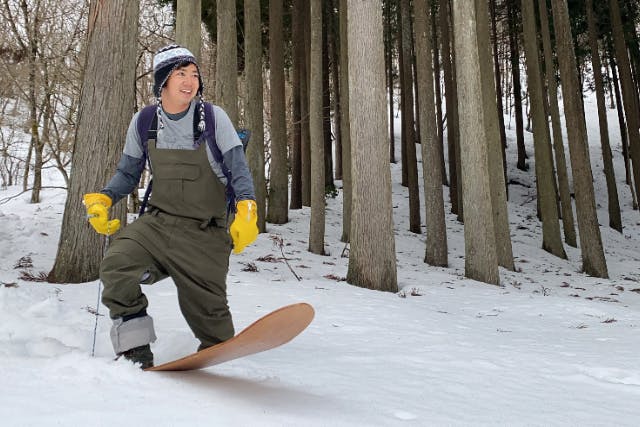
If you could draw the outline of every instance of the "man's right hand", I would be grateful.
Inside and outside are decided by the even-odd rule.
[[[83,202],[87,210],[87,215],[90,223],[98,234],[109,235],[114,234],[120,227],[120,220],[116,219],[108,221],[108,211],[112,204],[111,198],[105,194],[101,193],[88,193],[83,196]]]

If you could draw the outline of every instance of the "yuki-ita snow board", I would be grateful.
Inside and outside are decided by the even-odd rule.
[[[280,308],[262,317],[244,329],[238,334],[229,340],[186,356],[176,360],[146,369],[148,371],[181,371],[205,368],[239,358],[275,348],[288,342],[301,333],[311,322],[315,313],[313,307],[306,303],[297,303]]]

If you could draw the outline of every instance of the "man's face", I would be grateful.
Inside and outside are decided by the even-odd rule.
[[[162,98],[163,104],[166,102],[172,104],[182,106],[187,106],[196,95],[199,88],[199,76],[198,69],[195,64],[188,64],[187,66],[181,67],[174,70],[170,75],[165,86],[162,91]]]

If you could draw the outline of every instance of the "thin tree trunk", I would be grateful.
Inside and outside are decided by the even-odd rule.
[[[458,169],[456,163],[456,130],[457,124],[455,119],[456,115],[457,101],[456,87],[453,73],[450,36],[450,21],[449,0],[440,0],[440,24],[443,68],[444,72],[445,95],[446,103],[448,157],[449,165],[449,194],[451,206],[451,213],[458,214],[463,210],[459,203],[458,178]]]
[[[503,144],[500,136],[498,116],[502,114],[497,105],[497,97],[493,73],[492,52],[490,38],[489,12],[486,0],[475,0],[476,10],[477,42],[480,56],[481,88],[483,100],[484,122],[487,135],[487,149],[490,183],[491,204],[498,261],[499,265],[511,271],[515,270],[510,234],[508,214],[506,199],[505,169],[503,153]]]
[[[579,82],[566,0],[552,0],[554,26],[557,43],[558,58],[563,89],[563,98],[572,169],[574,180],[578,226],[584,273],[603,278],[609,277],[607,268],[596,211],[594,190],[588,148],[588,142],[585,122],[581,105],[574,101],[582,98]]]
[[[301,106],[303,81],[301,76],[302,64],[304,60],[303,45],[301,42],[303,32],[301,7],[303,9],[305,1],[301,0],[293,0],[292,17],[292,89],[291,104],[292,124],[291,139],[292,137],[290,158],[291,168],[291,185],[289,209],[302,209],[302,204],[302,127]]]
[[[287,146],[285,105],[284,68],[283,15],[283,0],[269,0],[269,35],[270,74],[271,139],[271,154],[269,200],[267,218],[269,222],[276,224],[283,224],[288,222],[288,179]]]
[[[385,23],[384,27],[385,35],[385,65],[387,76],[388,102],[389,108],[389,148],[389,159],[391,163],[396,163],[395,152],[395,135],[394,90],[393,57],[393,35],[391,25],[391,19],[392,15],[391,8],[391,0],[385,0],[384,11]]]
[[[409,230],[414,233],[421,234],[421,226],[418,176],[417,167],[416,142],[414,107],[415,103],[413,93],[412,58],[411,11],[410,0],[401,0],[401,32],[403,60],[402,59],[401,71],[403,79],[402,88],[402,113],[404,125],[402,131],[404,135],[403,142],[406,148],[406,160],[407,182],[409,197]]]
[[[447,238],[442,189],[442,165],[438,152],[438,139],[434,100],[434,84],[432,58],[431,22],[427,0],[415,0],[415,21],[414,26],[417,70],[418,96],[420,101],[419,118],[423,130],[421,142],[426,218],[426,245],[424,262],[438,266],[448,266]]]
[[[503,92],[501,82],[502,81],[499,60],[499,53],[496,16],[496,0],[490,0],[491,25],[493,48],[492,52],[495,77],[496,96],[497,102],[499,126],[500,138],[501,144],[503,148],[502,151],[505,179],[507,182],[506,153],[506,135],[504,119]]]
[[[441,72],[441,66],[439,50],[438,26],[438,22],[439,15],[437,2],[433,1],[431,8],[431,23],[432,35],[433,57],[433,61],[435,85],[436,122],[438,137],[438,157],[441,163],[442,181],[442,185],[449,185],[449,181],[447,175],[444,153],[444,129],[442,103]]]
[[[245,107],[245,123],[252,133],[252,140],[247,149],[247,156],[248,164],[252,174],[258,210],[258,225],[260,232],[266,232],[266,191],[265,172],[263,99],[262,58],[261,24],[260,9],[258,2],[244,2],[245,62],[245,84],[247,93]]]
[[[600,136],[602,151],[604,171],[606,179],[608,198],[609,226],[622,233],[622,223],[614,169],[609,137],[606,102],[602,72],[602,66],[600,59],[596,22],[593,9],[593,0],[586,0],[586,5],[589,39],[592,60],[598,110]]]
[[[309,113],[311,152],[311,171],[312,175],[311,192],[311,207],[309,241],[309,251],[320,255],[324,255],[325,205],[325,166],[323,124],[323,58],[322,15],[322,0],[310,0],[311,31],[310,72],[310,87],[309,96],[310,102]]]
[[[613,85],[616,101],[616,107],[618,119],[621,138],[622,151],[625,167],[625,181],[630,190],[634,210],[638,209],[638,204],[632,180],[628,145],[628,141],[625,118],[624,117],[623,105],[619,84],[619,80],[617,76],[616,68],[613,57],[611,54],[609,61],[611,66]]]
[[[525,53],[526,59],[529,94],[530,94],[534,137],[536,178],[543,235],[542,248],[550,253],[563,259],[567,258],[562,242],[559,220],[559,214],[556,196],[553,168],[553,163],[547,118],[544,105],[542,79],[540,70],[539,55],[535,17],[535,4],[529,0],[521,0],[523,24]]]
[[[552,124],[553,146],[555,157],[555,162],[561,205],[561,211],[563,224],[564,238],[565,242],[570,246],[577,247],[577,239],[569,181],[569,175],[567,169],[558,102],[558,89],[550,35],[548,11],[545,1],[538,1],[538,7],[541,25],[541,29],[544,53],[544,58],[548,96],[548,104]]]
[[[339,100],[342,111],[340,123],[340,129],[342,137],[343,181],[343,222],[341,242],[350,242],[352,207],[352,168],[350,122],[350,109],[349,67],[348,34],[347,16],[348,0],[339,0],[339,26],[340,74],[340,87]]]
[[[633,166],[633,178],[636,195],[640,188],[640,118],[638,114],[637,92],[633,80],[624,37],[619,5],[617,0],[610,0],[610,14],[616,57],[616,63],[618,68],[622,90],[622,96],[627,124],[627,132],[629,144],[629,153]]]
[[[522,97],[520,70],[520,57],[518,37],[519,33],[517,23],[517,0],[507,0],[509,30],[510,48],[511,70],[513,77],[513,90],[516,126],[516,137],[518,158],[517,161],[517,168],[521,170],[528,170],[528,166],[526,162],[527,156],[524,141],[524,125],[523,120]]]

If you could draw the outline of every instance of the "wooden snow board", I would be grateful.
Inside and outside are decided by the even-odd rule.
[[[315,313],[313,307],[306,303],[298,303],[282,307],[260,318],[229,340],[186,356],[179,359],[146,369],[148,371],[181,371],[201,369],[246,356],[272,349],[282,345],[290,341],[302,332],[312,321]]]

